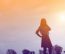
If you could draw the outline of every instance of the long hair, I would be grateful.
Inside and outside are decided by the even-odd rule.
[[[44,19],[41,19],[40,27],[41,25],[41,27],[45,27],[46,25],[46,19],[42,18]]]
[[[41,19],[40,28],[42,28],[46,33],[49,32],[50,28],[47,24],[46,19],[42,18],[44,19]]]

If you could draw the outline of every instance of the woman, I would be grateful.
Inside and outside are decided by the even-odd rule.
[[[49,36],[49,31],[51,30],[49,26],[47,24],[45,19],[41,19],[41,22],[39,27],[36,32],[36,33],[40,38],[41,36],[42,42],[41,41],[41,46],[44,50],[43,53],[46,54],[46,48],[50,49],[49,50],[49,54],[51,54],[52,50],[52,46]]]

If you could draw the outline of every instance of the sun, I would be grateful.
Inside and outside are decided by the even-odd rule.
[[[61,22],[65,22],[65,14],[59,14],[59,17]]]
[[[63,21],[65,20],[65,17],[63,13],[61,16],[60,14],[60,18],[62,22]]]

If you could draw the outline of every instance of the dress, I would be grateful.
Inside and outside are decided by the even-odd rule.
[[[42,36],[41,39],[42,39],[41,42],[41,47],[45,47],[48,48],[52,47],[52,44],[49,37],[49,30],[50,30],[48,26],[44,26],[46,27],[40,27],[40,32]]]
[[[48,35],[46,35],[42,37],[41,43],[41,47],[49,48],[53,46],[52,45],[50,39]]]

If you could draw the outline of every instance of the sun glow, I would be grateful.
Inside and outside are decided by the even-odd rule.
[[[61,13],[60,15],[59,13],[59,18],[61,22],[65,22],[65,13]]]
[[[65,21],[65,15],[63,14],[62,13],[60,17],[61,21]]]

